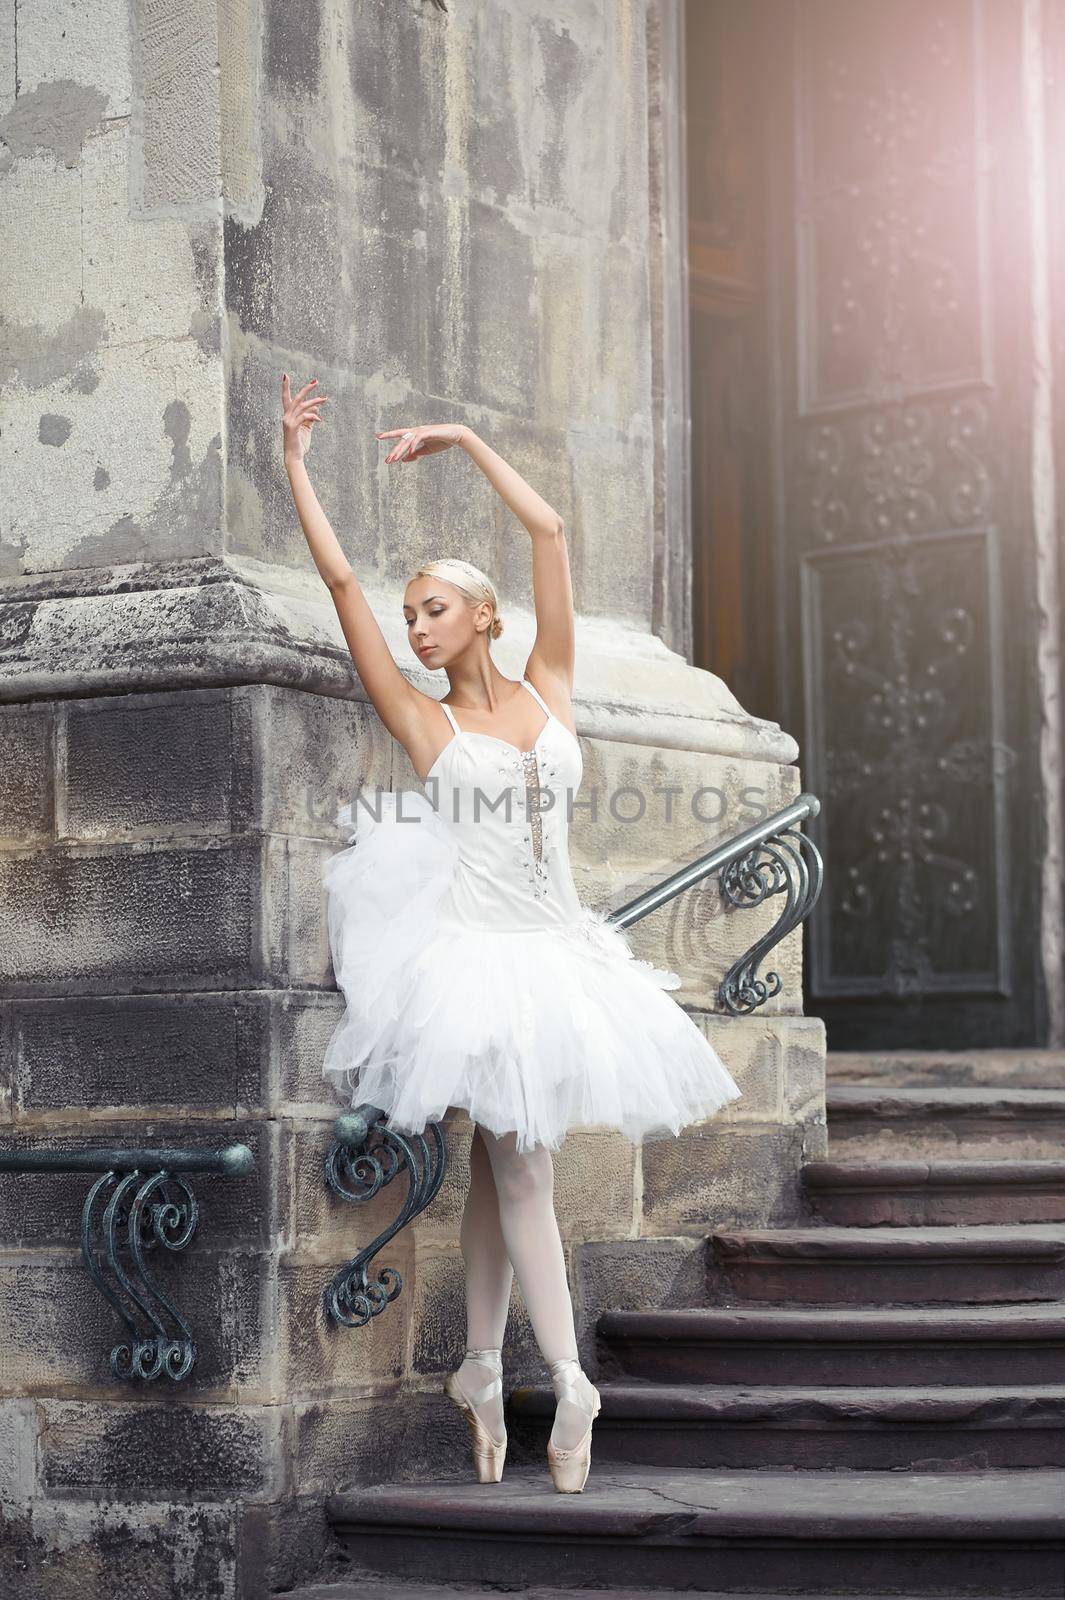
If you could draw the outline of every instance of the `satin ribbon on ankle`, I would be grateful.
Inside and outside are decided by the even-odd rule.
[[[493,1369],[495,1376],[484,1386],[476,1390],[467,1390],[470,1401],[475,1404],[479,1404],[496,1395],[502,1393],[502,1365],[500,1348],[479,1350],[465,1349],[465,1359],[476,1360]]]
[[[582,1397],[581,1390],[575,1379],[584,1372],[578,1357],[562,1358],[548,1363],[557,1400],[567,1399],[586,1415],[593,1415],[587,1405],[588,1395]],[[593,1409],[595,1402],[593,1397],[592,1402]]]

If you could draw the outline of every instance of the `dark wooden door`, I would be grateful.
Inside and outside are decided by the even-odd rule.
[[[744,9],[693,0],[695,48],[718,12],[760,156],[751,162],[746,213],[765,225],[756,281],[739,317],[693,318],[693,460],[697,659],[736,686],[758,685],[754,711],[771,716],[798,737],[803,786],[818,794],[824,809],[812,829],[826,861],[825,889],[806,932],[806,1007],[827,1019],[830,1048],[954,1047],[1042,1042],[1045,1018],[1039,938],[1042,841],[1032,468],[1034,378],[1029,210],[1032,174],[1020,0],[780,0]],[[722,589],[699,611],[698,573],[722,570],[714,547],[720,529],[727,558],[742,573],[739,545],[760,564],[734,591],[742,620],[721,627]],[[723,384],[744,409],[742,427],[713,401]],[[756,47],[723,24],[745,9]],[[693,241],[707,205],[693,188]],[[706,298],[693,249],[693,301]],[[700,63],[688,59],[689,102]],[[736,355],[744,339],[761,362]]]

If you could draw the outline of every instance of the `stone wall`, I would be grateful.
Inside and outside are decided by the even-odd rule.
[[[86,1177],[4,1176],[0,1365],[10,1562],[27,1563],[42,1596],[75,1591],[106,1546],[110,1560],[157,1563],[159,1595],[195,1596],[191,1570],[285,1576],[290,1556],[313,1568],[322,1534],[318,1503],[323,1491],[353,1479],[426,1474],[465,1462],[466,1432],[438,1392],[443,1372],[460,1360],[465,1330],[458,1225],[468,1174],[469,1120],[450,1118],[448,1175],[432,1206],[380,1257],[405,1277],[399,1299],[363,1330],[338,1330],[323,1316],[322,1291],[334,1270],[393,1216],[398,1202],[387,1189],[362,1209],[332,1198],[322,1179],[337,1105],[321,1078],[321,1056],[341,1003],[332,989],[319,878],[322,859],[343,841],[332,822],[346,772],[368,787],[409,783],[409,765],[364,706],[264,686],[34,702],[0,709],[7,763],[3,786],[3,1112],[8,1140],[53,1146],[250,1143],[257,1161],[251,1177],[193,1179],[204,1211],[198,1237],[167,1279],[200,1347],[195,1377],[179,1390],[123,1386],[110,1377],[106,1357],[120,1326],[88,1281],[77,1248]],[[722,960],[758,931],[755,913],[723,911],[714,894],[697,894],[682,917],[661,912],[631,930],[638,953],[684,970],[684,1002],[733,1070],[745,1097],[707,1124],[639,1148],[608,1128],[572,1133],[556,1160],[557,1196],[585,1358],[594,1364],[594,1322],[601,1308],[700,1302],[702,1242],[713,1223],[789,1221],[799,1213],[798,1163],[823,1140],[822,1024],[797,1014],[798,938],[779,948],[786,988],[757,1019],[729,1019],[704,1009]],[[626,842],[613,887],[591,868],[605,841],[596,823],[574,819],[573,862],[587,894],[617,905],[658,861]],[[506,1353],[508,1382],[543,1377],[517,1285]],[[587,774],[626,776],[641,748],[583,739]],[[303,1510],[296,1542],[288,1518]],[[661,842],[645,829],[644,852]]]
[[[445,550],[475,559],[501,582],[508,628],[494,652],[503,672],[519,675],[532,634],[527,539],[459,451],[390,478],[373,430],[440,415],[467,420],[537,485],[567,520],[579,612],[576,705],[588,795],[600,792],[601,814],[574,816],[573,865],[583,899],[611,906],[799,791],[796,744],[650,633],[655,573],[655,308],[647,288],[657,222],[648,199],[649,10],[639,2],[427,6],[415,0],[227,7],[136,5],[75,11],[55,0],[0,26],[0,178],[5,206],[3,383],[5,387],[0,806],[0,1116],[5,1144],[250,1144],[252,1175],[192,1180],[204,1212],[196,1239],[167,1275],[200,1349],[186,1385],[123,1386],[106,1366],[119,1325],[81,1266],[77,1232],[88,1176],[0,1178],[0,1593],[92,1600],[123,1588],[161,1600],[260,1595],[316,1568],[324,1538],[320,1497],[340,1484],[462,1466],[466,1429],[439,1392],[464,1338],[459,1227],[470,1124],[449,1118],[450,1170],[432,1206],[382,1257],[405,1275],[402,1295],[364,1330],[337,1330],[323,1316],[322,1291],[334,1271],[395,1212],[387,1190],[363,1210],[331,1199],[321,1173],[338,1104],[321,1080],[321,1058],[340,1009],[329,965],[320,870],[343,840],[335,812],[359,785],[410,786],[414,774],[365,700],[291,508],[279,452],[279,371],[319,378],[336,399],[309,463],[320,493],[411,681],[434,686],[403,642],[399,591],[416,562]],[[558,1201],[586,1359],[603,1306],[695,1303],[701,1242],[714,1222],[772,1222],[797,1215],[799,1161],[823,1148],[823,1029],[801,1015],[801,935],[774,952],[783,990],[755,1019],[711,1015],[717,981],[776,909],[735,912],[703,889],[633,926],[636,953],[683,972],[685,1003],[738,1077],[745,1098],[706,1126],[637,1149],[609,1129],[580,1130],[558,1156]],[[509,1382],[543,1375],[517,1286],[506,1355]],[[682,792],[671,822],[659,810],[667,786]],[[698,789],[710,794],[705,821],[690,806]]]

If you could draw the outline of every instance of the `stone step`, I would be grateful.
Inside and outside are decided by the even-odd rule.
[[[1055,1300],[1065,1295],[1065,1225],[1021,1224],[956,1227],[853,1228],[829,1226],[714,1232],[707,1260],[707,1280],[711,1300],[721,1300],[723,1290],[756,1300],[859,1304],[914,1304]]]
[[[284,1600],[500,1600],[501,1592],[497,1585],[447,1584],[439,1582],[378,1582],[369,1577],[355,1581],[345,1580],[317,1584],[284,1593]],[[614,1587],[609,1589],[581,1587],[579,1600],[677,1600],[677,1591],[665,1589]],[[538,1585],[503,1591],[509,1600],[572,1600],[573,1590]],[[834,1590],[831,1595],[806,1591],[802,1600],[868,1600],[868,1595],[858,1595],[851,1589],[846,1595]],[[698,1591],[702,1600],[752,1600],[751,1591],[725,1594],[715,1589]],[[796,1591],[792,1589],[786,1594],[774,1588],[773,1594],[760,1591],[756,1600],[795,1600]],[[893,1594],[889,1600],[928,1600],[927,1596]],[[1032,1596],[1029,1600],[1062,1600],[1059,1594]]]
[[[1046,1384],[1060,1381],[1065,1370],[1065,1303],[961,1307],[911,1307],[787,1306],[603,1312],[599,1317],[600,1369],[665,1382],[840,1386],[957,1384]]]
[[[978,1159],[1065,1159],[1065,1089],[1002,1089],[987,1087],[897,1088],[850,1084],[830,1087],[826,1094],[830,1158],[848,1158],[856,1153],[867,1159],[973,1158]]]
[[[500,1600],[501,1591],[496,1585],[448,1584],[437,1582],[378,1582],[369,1577],[357,1581],[345,1580],[319,1584],[285,1592],[284,1600]],[[606,1589],[581,1587],[579,1600],[676,1600],[676,1590],[621,1587]],[[573,1590],[538,1585],[533,1587],[505,1590],[508,1600],[571,1600]],[[751,1592],[725,1594],[715,1589],[699,1591],[703,1600],[751,1600]],[[831,1595],[806,1593],[803,1600],[867,1600],[851,1591],[846,1596],[834,1591]],[[762,1590],[757,1600],[795,1600],[795,1590],[784,1593],[776,1589],[771,1596]],[[890,1600],[928,1600],[924,1597],[896,1595]],[[1062,1600],[1059,1595],[1034,1596],[1032,1600]]]
[[[856,1160],[842,1161],[812,1161],[802,1168],[802,1180],[818,1217],[839,1225],[942,1226],[976,1223],[1065,1222],[1065,1161],[958,1160],[912,1161]]]
[[[1065,1556],[1065,1472],[1038,1469],[1022,1473],[720,1472],[609,1464],[594,1458],[586,1489],[573,1495],[556,1492],[545,1467],[505,1470],[500,1484],[478,1484],[469,1473],[426,1485],[380,1484],[329,1497],[325,1513],[353,1563],[353,1575],[372,1572],[400,1578],[573,1588],[586,1585],[776,1594],[846,1593],[848,1586],[861,1595],[912,1593],[1004,1597],[1055,1592]]]
[[[857,1051],[828,1051],[826,1058],[826,1075],[829,1086],[847,1083],[905,1087],[970,1086],[1065,1089],[1065,1051],[1022,1047],[1012,1049]]]
[[[1065,1386],[957,1387],[807,1387],[674,1384],[629,1379],[599,1381],[602,1406],[593,1431],[598,1459],[668,1467],[739,1469],[774,1467],[875,1470],[903,1468],[924,1471],[1065,1467]],[[557,1403],[551,1385],[517,1387],[510,1395],[508,1421],[512,1441],[542,1456]]]

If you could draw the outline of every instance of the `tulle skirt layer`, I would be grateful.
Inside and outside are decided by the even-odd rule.
[[[557,1151],[570,1128],[605,1124],[620,1129],[634,1142],[673,1135],[739,1096],[739,1090],[703,1033],[665,990],[679,986],[680,978],[636,958],[623,933],[590,907],[567,923],[541,928],[478,928],[457,922],[448,914],[447,891],[457,866],[457,846],[446,825],[420,795],[404,793],[403,816],[419,815],[418,825],[396,823],[392,796],[383,796],[381,819],[360,815],[357,843],[330,858],[323,871],[334,971],[347,1005],[327,1048],[322,1071],[352,1104],[369,1103],[385,1109],[389,1127],[414,1134],[455,1106],[497,1135],[514,1132],[519,1150],[541,1145]]]

